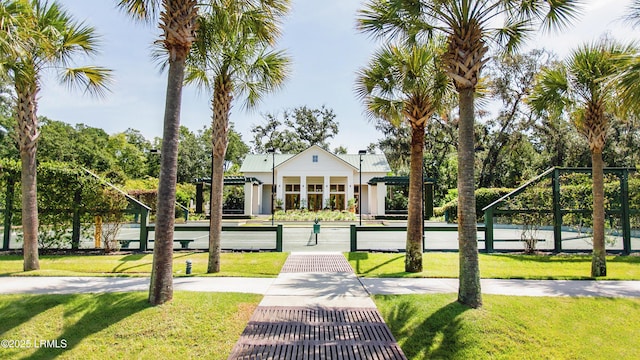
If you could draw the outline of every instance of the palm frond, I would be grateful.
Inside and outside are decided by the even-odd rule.
[[[542,23],[543,29],[550,30],[560,30],[568,28],[574,20],[575,21],[583,13],[582,8],[584,1],[580,0],[551,0],[547,1],[543,1],[548,4],[548,12],[544,17]]]
[[[288,9],[289,0],[219,0],[209,2],[202,6],[203,12],[198,20],[198,31],[187,61],[187,82],[213,93],[217,81],[225,80],[224,89],[233,89],[232,97],[236,99],[243,97],[243,108],[250,109],[256,106],[264,94],[274,91],[281,87],[288,74],[291,61],[284,51],[272,51],[272,46],[280,33],[281,19]]]
[[[79,88],[85,93],[99,97],[104,97],[109,90],[109,87],[112,81],[112,71],[106,68],[91,66],[87,66],[85,67],[69,68],[65,69],[60,79],[62,83],[66,84],[71,88]]]
[[[160,0],[118,0],[116,7],[118,8],[133,19],[141,22],[151,24],[156,22],[162,5]]]
[[[532,92],[527,101],[530,106],[536,113],[541,114],[547,113],[553,116],[558,116],[563,113],[570,102],[569,97],[569,90],[568,74],[564,65],[560,64],[554,66],[543,70],[538,77],[536,84]]]
[[[533,30],[531,25],[531,21],[527,20],[522,20],[518,21],[511,19],[507,19],[507,20],[503,27],[496,29],[496,40],[503,53],[508,54],[517,52],[520,48],[533,34]]]
[[[426,33],[427,37],[431,36],[434,29],[430,24],[424,22],[422,18],[422,5],[420,0],[373,0],[363,6],[365,7],[358,11],[356,27],[360,31],[374,38],[385,38],[410,42],[416,42],[418,37]]]
[[[437,38],[426,44],[399,44],[385,45],[374,54],[367,67],[359,70],[354,90],[357,96],[365,106],[365,112],[369,118],[374,119],[378,118],[393,122],[411,114],[423,114],[429,117],[451,102],[446,101],[454,92],[453,86],[445,72],[441,57],[445,50],[445,41],[441,38]],[[417,119],[415,115],[411,115],[412,119],[405,119],[411,121],[418,120],[423,122],[425,118]]]
[[[631,4],[629,5],[625,14],[622,19],[624,22],[628,23],[637,28],[640,24],[640,0],[632,0]]]

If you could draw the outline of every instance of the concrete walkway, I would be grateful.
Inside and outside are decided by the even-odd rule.
[[[295,253],[288,257],[278,277],[269,288],[232,351],[228,359],[367,359],[407,360],[380,314],[370,296],[353,271],[343,254],[339,253],[309,253],[305,254]]]
[[[252,293],[265,295],[269,290],[275,301],[283,301],[287,298],[276,298],[276,296],[290,297],[293,291],[298,294],[316,291],[324,297],[323,301],[362,294],[363,292],[371,294],[420,294],[457,293],[459,279],[410,278],[358,278],[352,274],[293,273],[282,274],[277,278],[196,277],[182,277],[174,279],[174,290],[183,291]],[[526,296],[618,297],[640,297],[640,281],[544,280],[515,280],[481,279],[482,293],[488,294]],[[149,291],[149,278],[99,277],[21,277],[0,277],[0,294],[58,294]],[[341,296],[330,295],[332,291],[341,292]]]

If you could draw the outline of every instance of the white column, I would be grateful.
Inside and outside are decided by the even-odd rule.
[[[328,202],[330,198],[330,176],[324,176],[323,193],[323,201],[322,208],[323,208],[326,206],[324,205],[330,203]]]
[[[377,185],[377,214],[380,215],[385,215],[385,210],[386,194],[387,190],[386,183],[380,182]]]
[[[259,184],[253,187],[253,194],[254,198],[253,203],[253,211],[257,214],[261,213],[262,203],[262,191],[263,187],[262,184]]]
[[[247,215],[252,215],[253,207],[253,183],[251,182],[245,182],[244,187],[244,214]]]
[[[370,214],[371,212],[371,193],[369,185],[363,184],[360,190],[361,204],[361,208],[363,212],[363,214]]]
[[[301,207],[304,203],[304,207],[308,207],[308,192],[306,180],[306,176],[302,175],[300,177],[300,201]]]
[[[368,191],[367,193],[369,204],[369,213],[373,215],[378,215],[377,212],[377,198],[373,195],[376,194],[377,196],[377,183],[376,185],[368,187]]]
[[[280,199],[284,204],[284,190],[285,190],[283,182],[283,177],[278,174],[276,174],[276,200],[274,200],[274,204],[277,199]]]
[[[354,179],[353,174],[352,175],[347,177],[346,192],[346,198],[347,204],[349,200],[354,198],[355,190],[355,186],[357,185],[356,181],[358,181],[356,177],[356,179]]]

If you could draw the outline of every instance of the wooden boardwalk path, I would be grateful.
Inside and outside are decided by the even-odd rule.
[[[257,308],[240,338],[228,359],[367,359],[406,359],[377,309],[365,302],[352,300],[349,296],[340,298],[344,300],[327,302],[328,306],[322,304],[328,288],[336,293],[330,295],[334,298],[343,296],[341,289],[357,286],[362,287],[342,254],[310,255],[295,254],[290,255],[282,269],[281,274],[311,274],[308,278],[300,277],[302,292],[307,296],[313,297],[308,288],[320,289],[316,301],[307,302],[302,306],[292,305],[290,301],[282,301],[282,306],[275,306],[268,299]],[[308,283],[328,278],[317,276],[318,272],[344,276],[341,286],[334,284]],[[287,289],[291,291],[292,301],[298,301],[295,292],[295,287],[286,281]],[[367,291],[355,292],[350,290],[350,296],[368,296]],[[275,288],[278,300],[282,299],[282,288]]]

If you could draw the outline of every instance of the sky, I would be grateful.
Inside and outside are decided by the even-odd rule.
[[[365,66],[379,44],[355,29],[356,12],[364,2],[359,0],[292,0],[292,9],[283,24],[283,35],[276,48],[286,50],[293,60],[291,74],[284,87],[276,93],[266,96],[257,108],[247,111],[238,104],[232,108],[231,120],[245,142],[250,145],[251,126],[264,123],[263,113],[281,114],[283,110],[303,106],[314,108],[325,106],[334,110],[339,126],[339,134],[330,141],[332,149],[342,145],[352,154],[383,137],[364,114],[364,108],[353,91],[357,70]],[[45,75],[39,101],[38,114],[56,120],[102,128],[111,135],[131,128],[138,129],[149,140],[162,135],[166,80],[166,73],[162,73],[151,58],[152,43],[158,38],[159,31],[155,25],[145,25],[134,22],[115,7],[116,0],[58,0],[75,18],[93,26],[101,37],[100,55],[79,59],[75,65],[99,65],[113,70],[114,80],[109,94],[105,98],[97,99],[59,85],[53,73]],[[582,43],[596,40],[606,33],[621,41],[640,39],[640,29],[633,29],[619,20],[632,0],[584,0],[585,4],[583,14],[573,27],[562,31],[540,35],[528,42],[527,48],[546,48],[563,57],[574,47]],[[196,132],[211,123],[211,111],[209,95],[187,86],[183,93],[181,124]]]

